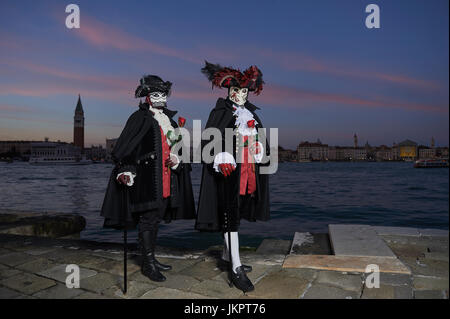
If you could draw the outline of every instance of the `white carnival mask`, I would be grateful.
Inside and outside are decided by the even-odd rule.
[[[153,107],[165,107],[167,102],[167,94],[163,92],[152,92],[149,97]]]
[[[235,87],[231,86],[229,90],[229,99],[234,103],[240,106],[242,106],[246,103],[248,95],[248,88],[243,88]]]

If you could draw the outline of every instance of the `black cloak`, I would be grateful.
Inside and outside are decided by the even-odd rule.
[[[162,204],[162,156],[161,133],[158,122],[154,119],[147,103],[139,104],[139,109],[130,116],[112,152],[112,158],[115,164],[110,177],[100,215],[105,218],[104,223],[105,228],[123,229],[125,225],[128,229],[136,228],[137,220],[137,213],[159,208]],[[171,186],[170,207],[163,218],[167,222],[177,219],[195,219],[195,205],[190,174],[191,164],[181,162],[176,169],[171,171]],[[132,186],[127,186],[119,184],[116,179],[117,175],[122,172],[137,173]],[[164,108],[164,112],[169,118],[173,127],[178,127],[176,122],[171,119],[177,112]]]
[[[220,218],[220,214],[224,214],[224,210],[239,209],[240,201],[239,189],[240,173],[240,165],[238,162],[235,172],[225,178],[222,174],[215,171],[212,164],[203,164],[201,184],[195,229],[202,231],[221,231]],[[256,199],[253,206],[244,214],[240,214],[240,218],[243,218],[249,221],[267,221],[270,217],[269,188],[269,176],[266,174],[259,174],[260,166],[269,164],[259,164],[255,163],[256,183],[257,187],[256,192]],[[234,128],[235,120],[233,113],[233,103],[228,99],[219,98],[214,109],[211,112],[205,128],[215,127],[221,130],[223,141],[225,137],[225,128]],[[258,123],[256,128],[262,128],[262,122],[256,114],[255,110],[260,109],[247,101],[244,106],[251,112]],[[269,156],[270,152],[270,148],[266,140],[266,147],[264,155]],[[234,141],[233,150],[235,150],[235,145],[236,141]],[[232,155],[236,158],[236,152]],[[203,141],[203,146],[207,143]]]

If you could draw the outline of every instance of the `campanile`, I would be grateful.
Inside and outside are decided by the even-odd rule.
[[[79,94],[78,100],[75,111],[74,120],[74,130],[73,141],[74,145],[80,147],[82,151],[84,148],[84,113],[81,101],[80,95]]]

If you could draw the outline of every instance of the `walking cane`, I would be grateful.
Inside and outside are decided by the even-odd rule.
[[[128,186],[124,184],[123,188],[124,187],[123,193],[124,195],[123,202],[124,210],[123,208],[124,220],[124,227],[123,232],[124,248],[123,246],[124,252],[124,271],[123,269],[124,275],[124,281],[123,294],[125,295],[127,292],[127,225],[128,205]]]
[[[229,220],[229,208],[230,210],[228,203],[229,198],[228,197],[228,188],[226,184],[226,179],[224,182],[224,186],[225,203],[226,201],[225,208],[225,230],[227,231],[228,235],[228,243],[229,263],[229,285],[230,289],[233,285],[232,280],[232,273],[233,269],[232,260],[231,236]]]

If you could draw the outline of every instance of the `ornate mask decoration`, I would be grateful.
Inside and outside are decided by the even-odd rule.
[[[167,94],[164,92],[151,92],[149,95],[150,100],[153,107],[159,108],[166,107],[167,103]]]
[[[229,89],[228,96],[231,101],[236,104],[240,106],[242,106],[246,103],[248,96],[248,88],[241,88],[233,86],[232,85]]]

